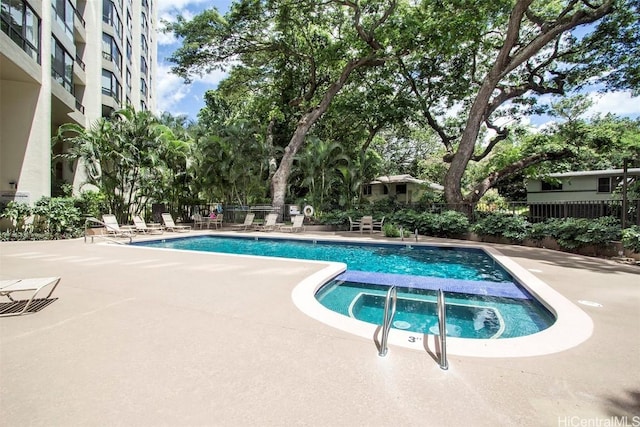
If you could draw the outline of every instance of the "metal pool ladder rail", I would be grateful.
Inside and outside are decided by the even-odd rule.
[[[437,305],[438,315],[439,333],[440,359],[439,363],[441,369],[446,370],[448,369],[448,364],[446,352],[446,307],[443,290],[439,288],[438,292]]]
[[[380,343],[379,356],[382,357],[386,356],[387,352],[387,347],[388,337],[390,330],[392,322],[396,312],[397,296],[397,289],[395,285],[392,285],[389,289],[386,296],[384,309],[382,330],[382,334]]]

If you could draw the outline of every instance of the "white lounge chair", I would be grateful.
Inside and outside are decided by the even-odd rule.
[[[304,219],[304,215],[298,215],[294,217],[293,222],[291,226],[280,226],[279,229],[281,231],[293,232],[302,231],[304,228],[303,223]]]
[[[21,315],[28,311],[31,307],[36,307],[36,302],[43,301],[34,299],[40,291],[46,287],[51,286],[50,293],[43,299],[47,301],[54,291],[61,279],[60,277],[47,277],[45,278],[15,279],[11,280],[4,280],[0,281],[0,297],[7,297],[11,302],[7,307],[3,307],[0,317]],[[12,294],[17,292],[31,292],[29,299],[19,300],[13,298]],[[24,307],[21,306],[24,302]]]
[[[166,231],[179,232],[188,232],[191,230],[191,226],[181,225],[176,225],[171,214],[169,213],[162,213],[162,217],[165,227]]]
[[[242,230],[246,230],[249,228],[254,226],[253,222],[255,217],[255,213],[247,213],[247,214],[243,223],[241,224],[233,224],[232,227],[233,229]]]
[[[348,231],[355,231],[360,229],[360,221],[353,221],[351,217],[349,215],[348,220],[349,218],[350,230]]]
[[[266,216],[265,223],[262,225],[257,225],[255,229],[257,231],[273,231],[278,226],[276,223],[278,216],[278,214],[269,214]]]
[[[132,226],[120,226],[115,215],[111,214],[105,214],[102,216],[104,225],[108,234],[117,237],[131,237],[135,236],[134,229]]]
[[[135,230],[140,233],[161,234],[165,231],[161,224],[152,224],[148,225],[142,217],[136,214],[133,219]]]

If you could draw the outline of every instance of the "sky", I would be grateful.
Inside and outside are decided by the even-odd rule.
[[[196,119],[199,110],[204,106],[203,95],[208,90],[216,88],[218,84],[225,76],[224,71],[216,71],[201,77],[196,76],[191,84],[186,85],[180,77],[171,74],[171,63],[166,60],[174,50],[180,46],[180,41],[171,34],[160,33],[158,35],[158,63],[156,79],[156,100],[158,113],[168,112],[175,116],[185,115],[192,119]],[[635,118],[640,117],[640,97],[632,98],[630,92],[615,92],[603,94],[591,91],[590,95],[594,102],[593,107],[587,112],[586,117],[591,116],[597,113],[612,113],[622,117],[628,117]],[[174,21],[177,16],[181,15],[188,19],[207,8],[215,7],[222,13],[227,11],[233,0],[156,0],[159,22],[165,21]],[[549,124],[550,117],[530,117],[527,122],[534,127],[543,127]],[[548,96],[540,101],[548,102],[552,98]]]

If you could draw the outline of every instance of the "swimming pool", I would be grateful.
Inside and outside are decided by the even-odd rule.
[[[464,242],[456,243],[440,242],[426,245],[445,248],[460,247],[481,249],[487,253],[530,293],[543,303],[556,319],[553,325],[537,333],[518,337],[498,339],[473,339],[450,337],[447,341],[447,352],[452,355],[496,358],[527,357],[552,354],[570,349],[581,344],[593,334],[593,321],[588,315],[571,301],[551,287],[512,258],[505,255],[493,245]],[[326,284],[347,271],[347,265],[342,262],[287,259],[273,262],[273,267],[287,269],[291,262],[299,262],[307,264],[319,263],[317,270],[309,275],[292,288],[291,300],[300,312],[333,329],[346,333],[345,338],[352,336],[369,342],[378,335],[380,326],[369,323],[340,314],[325,307],[316,298],[317,292]],[[438,347],[436,335],[418,333],[400,329],[391,329],[388,339],[388,345],[434,354]],[[323,234],[313,235],[286,236],[287,240],[301,240],[313,243],[321,240],[339,243],[370,243],[373,239],[365,237],[351,237],[346,239],[340,235]],[[252,256],[231,254],[211,253],[213,263],[224,263],[224,257],[247,257],[247,266],[252,266]],[[220,236],[255,238],[256,234],[220,231],[215,234]],[[174,250],[168,249],[149,248],[139,245],[120,245],[122,249],[130,248],[134,250]],[[183,236],[164,235],[163,240],[183,240]],[[426,244],[420,241],[412,246],[421,246]],[[279,235],[273,232],[274,238]]]
[[[473,248],[437,247],[421,245],[378,243],[345,243],[265,238],[201,236],[137,243],[145,246],[236,254],[345,262],[347,269],[316,292],[316,299],[325,307],[340,314],[376,325],[381,323],[385,294],[389,286],[398,285],[398,305],[393,328],[425,334],[436,333],[438,320],[435,310],[436,291],[443,288],[447,297],[447,330],[449,336],[482,339],[508,338],[532,334],[548,328],[555,320],[554,316],[491,257],[481,250]]]

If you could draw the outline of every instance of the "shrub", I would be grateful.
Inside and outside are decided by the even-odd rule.
[[[635,225],[622,230],[622,241],[624,248],[628,249],[636,253],[640,253],[640,226]]]
[[[528,231],[530,224],[524,217],[498,213],[491,213],[477,222],[472,228],[472,231],[482,236],[504,237],[519,242],[523,241],[528,235]]]
[[[27,204],[13,201],[10,201],[0,215],[0,217],[4,218],[8,218],[12,223],[13,229],[21,229],[25,219],[33,213],[33,209]]]
[[[432,229],[433,234],[432,235],[440,237],[458,237],[468,232],[470,224],[467,216],[462,213],[455,211],[446,211],[440,214],[431,214],[433,222]]]
[[[385,237],[400,237],[400,229],[393,224],[384,224],[382,230]]]
[[[587,245],[606,245],[614,240],[619,240],[620,236],[620,227],[619,222],[616,218],[610,217],[601,217],[596,219],[576,218],[552,219],[547,221],[547,229],[550,235],[556,239],[559,245],[562,249],[574,250]]]

